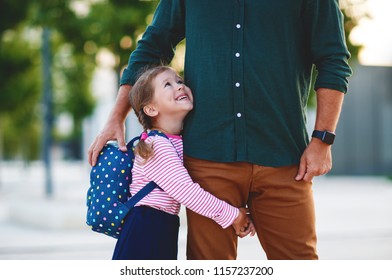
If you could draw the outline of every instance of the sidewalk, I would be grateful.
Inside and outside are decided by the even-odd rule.
[[[103,260],[110,259],[116,239],[92,232],[85,224],[85,196],[88,186],[89,167],[85,164],[77,163],[56,162],[53,169],[54,191],[52,199],[45,198],[43,181],[44,172],[39,162],[24,168],[20,163],[8,163],[0,162],[0,259],[7,260],[30,259],[47,260],[51,259],[60,260],[74,259]],[[373,177],[341,177],[325,176],[315,179],[314,190],[317,216],[318,246],[320,259],[329,260],[359,259],[366,260],[392,260],[392,181],[385,178]],[[238,258],[243,260],[250,259],[266,259],[256,237],[239,240]],[[179,259],[185,259],[186,235],[186,221],[183,208],[180,215],[181,221],[179,251]]]

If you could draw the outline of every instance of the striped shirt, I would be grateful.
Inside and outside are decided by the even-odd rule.
[[[162,189],[156,188],[148,195],[138,202],[136,206],[148,206],[171,214],[178,215],[182,204],[189,209],[199,214],[212,219],[216,222],[223,228],[229,227],[237,217],[239,212],[238,208],[234,207],[227,203],[217,198],[208,192],[201,188],[199,184],[193,182],[189,174],[183,165],[183,142],[181,136],[173,135],[167,135],[169,140],[161,136],[150,136],[145,140],[147,144],[153,144],[154,155],[146,161],[136,154],[135,161],[132,171],[132,183],[130,187],[131,194],[134,195],[144,187],[149,181],[153,181]]]

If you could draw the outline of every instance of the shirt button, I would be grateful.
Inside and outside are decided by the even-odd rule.
[[[240,24],[236,24],[236,28],[239,29],[241,28],[241,25]]]
[[[235,85],[237,88],[240,87],[240,83],[238,81]]]
[[[239,118],[243,115],[241,113],[237,113],[237,117]]]
[[[240,53],[237,52],[235,55],[236,57],[240,57]]]

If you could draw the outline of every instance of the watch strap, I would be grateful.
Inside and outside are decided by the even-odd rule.
[[[319,139],[325,143],[330,145],[333,144],[335,138],[335,134],[332,132],[325,130],[326,131],[314,130],[311,136]]]

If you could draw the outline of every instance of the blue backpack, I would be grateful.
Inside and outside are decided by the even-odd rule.
[[[138,202],[158,185],[152,181],[132,197],[130,193],[129,187],[132,181],[132,169],[135,156],[134,154],[135,142],[139,140],[141,136],[136,136],[127,145],[127,152],[122,152],[115,143],[110,143],[106,144],[99,154],[96,165],[90,170],[90,186],[87,193],[87,214],[86,223],[90,226],[92,230],[118,239],[121,232],[125,217],[134,206]],[[167,136],[161,132],[154,130],[148,133],[149,136],[158,135],[167,138]]]

